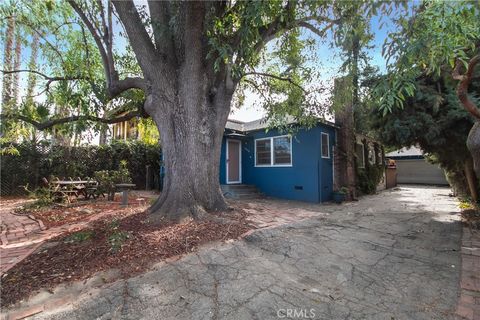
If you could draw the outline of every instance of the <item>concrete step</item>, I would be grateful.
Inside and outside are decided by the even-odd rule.
[[[239,184],[225,184],[227,185],[222,185],[222,188],[235,190],[248,189],[256,189],[256,187],[255,185]]]
[[[253,185],[249,185],[237,184],[235,185],[221,185],[221,188],[223,193],[226,198],[237,199],[254,199],[263,198],[263,194]]]

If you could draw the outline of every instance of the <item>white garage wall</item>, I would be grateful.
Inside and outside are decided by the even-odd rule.
[[[409,184],[407,183],[423,184],[444,185],[448,185],[444,172],[439,166],[428,163],[425,159],[407,159],[403,160],[396,159],[397,171],[397,183],[402,183]]]

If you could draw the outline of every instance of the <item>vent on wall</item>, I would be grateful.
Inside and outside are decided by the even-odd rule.
[[[297,190],[303,190],[303,186],[294,186],[294,189]]]

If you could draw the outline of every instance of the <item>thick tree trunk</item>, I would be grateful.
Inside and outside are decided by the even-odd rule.
[[[227,94],[225,89],[218,90],[212,100],[204,80],[191,86],[188,93],[184,90],[180,90],[176,104],[172,106],[165,101],[151,97],[147,100],[145,107],[156,123],[160,133],[165,170],[165,177],[163,190],[161,195],[149,210],[151,214],[151,222],[158,223],[164,220],[175,221],[181,221],[188,218],[201,219],[205,217],[208,212],[227,210],[227,205],[220,189],[219,180],[219,168],[221,144],[225,125],[230,110],[231,94]]]
[[[467,147],[469,150],[472,156],[474,165],[474,168],[477,178],[480,177],[480,121],[476,121],[474,125],[472,127],[467,138]]]
[[[469,158],[465,163],[465,169],[464,169],[470,195],[474,203],[477,203],[478,199],[477,184],[477,180],[475,174],[474,175],[473,164],[472,159]]]
[[[232,97],[236,84],[232,79],[229,67],[222,63],[218,64],[217,55],[211,54],[205,21],[218,3],[195,1],[181,3],[177,16],[181,25],[178,32],[170,35],[166,32],[155,34],[157,48],[154,47],[138,16],[132,3],[115,1],[114,4],[126,29],[138,62],[143,72],[146,83],[146,92],[145,110],[153,119],[159,131],[164,159],[165,177],[162,194],[149,210],[151,221],[159,223],[164,220],[179,221],[189,218],[204,218],[208,212],[226,210],[227,205],[220,190],[219,181],[219,167],[221,143]],[[169,12],[156,6],[155,2],[150,2],[152,12],[160,24],[169,25],[164,21]],[[174,32],[167,27],[165,31]]]

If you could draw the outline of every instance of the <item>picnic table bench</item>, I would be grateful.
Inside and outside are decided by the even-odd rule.
[[[87,200],[91,196],[96,197],[96,186],[98,183],[94,180],[56,180],[51,182],[52,187],[51,190],[54,195],[64,198],[68,201],[70,201],[70,196],[78,197],[82,193]]]

